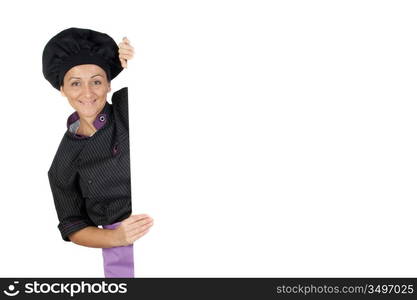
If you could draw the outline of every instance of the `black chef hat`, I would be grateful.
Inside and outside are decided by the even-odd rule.
[[[118,52],[118,46],[114,40],[107,34],[88,29],[71,27],[60,32],[49,40],[44,49],[42,57],[43,72],[44,76],[58,91],[63,82],[64,76],[68,70],[77,65],[86,64],[94,64],[99,66],[106,71],[107,77],[109,81],[115,78],[123,69],[120,62]]]

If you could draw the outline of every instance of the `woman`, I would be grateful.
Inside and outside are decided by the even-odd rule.
[[[127,65],[127,60],[133,59],[134,49],[126,37],[118,46],[111,37],[106,34],[92,30],[72,27],[62,31],[53,37],[46,45],[42,55],[44,77],[64,96],[75,110],[67,119],[67,128],[48,172],[48,176],[59,221],[58,227],[64,240],[88,247],[102,248],[105,277],[134,277],[133,250],[133,243],[148,232],[154,220],[146,214],[131,215],[130,162],[128,108],[128,91],[127,86],[113,93],[111,104],[107,102],[107,95],[111,90],[111,82]]]

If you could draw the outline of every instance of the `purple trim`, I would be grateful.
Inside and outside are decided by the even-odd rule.
[[[106,108],[107,105],[108,107],[108,102],[106,102],[106,103],[101,112],[101,113],[98,114],[93,122],[93,125],[97,131],[98,130],[101,129],[107,122],[108,118],[108,114],[104,112]],[[74,111],[67,119],[67,131],[69,131],[69,126],[80,119],[79,115],[77,111]],[[81,139],[87,138],[90,136],[88,136],[77,134],[72,133],[74,137]]]
[[[79,118],[79,116],[77,112],[76,111],[74,112],[68,117],[67,122],[67,127],[69,130],[69,126],[73,123],[76,122]]]
[[[97,130],[103,127],[107,121],[107,115],[104,113],[102,113],[98,115],[93,123],[94,126]]]
[[[79,139],[83,139],[88,138],[88,136],[76,134],[74,134],[74,137]]]
[[[72,222],[74,223],[64,224],[63,227],[65,229],[69,228],[75,225],[77,225],[82,222],[84,221],[79,220],[81,221]]]

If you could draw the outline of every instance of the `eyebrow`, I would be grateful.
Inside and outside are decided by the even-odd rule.
[[[70,77],[69,80],[74,79],[82,79],[79,77]],[[98,76],[104,77],[100,74],[96,74],[96,75],[91,76],[91,78]]]

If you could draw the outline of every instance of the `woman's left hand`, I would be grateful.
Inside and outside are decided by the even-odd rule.
[[[128,37],[124,37],[121,43],[118,44],[119,48],[119,57],[121,64],[123,68],[127,68],[127,60],[129,60],[133,58],[134,54],[134,48],[135,47],[131,46],[130,41],[126,38]]]

